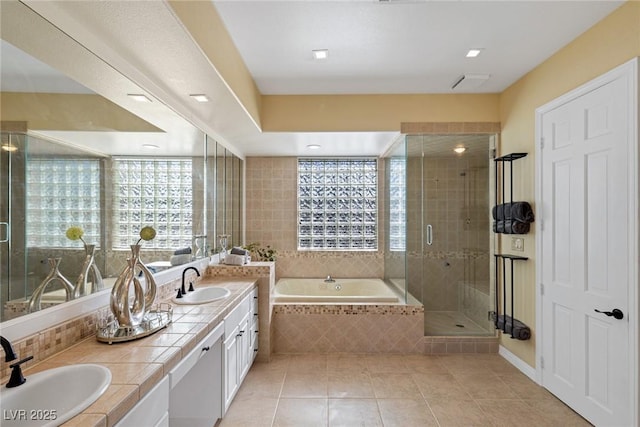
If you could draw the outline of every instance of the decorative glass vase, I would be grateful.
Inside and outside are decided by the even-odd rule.
[[[104,287],[103,279],[99,270],[95,263],[95,245],[91,244],[86,244],[84,245],[86,256],[80,274],[76,282],[74,297],[75,298],[93,293],[103,289]]]
[[[223,263],[226,257],[227,253],[227,249],[228,239],[231,236],[224,234],[220,235],[218,235],[219,242],[221,249],[219,256],[219,263]]]
[[[61,261],[61,258],[48,258],[48,263],[51,268],[48,274],[40,285],[35,290],[30,299],[28,307],[28,313],[41,310],[41,300],[45,290],[49,285],[55,282],[59,282],[65,290],[66,296],[66,302],[74,298],[74,285],[59,272],[59,265]]]
[[[131,245],[131,257],[127,259],[127,264],[116,280],[112,290],[110,304],[111,310],[121,327],[134,327],[139,325],[144,319],[145,315],[154,303],[156,295],[157,287],[153,276],[146,266],[140,260],[140,251],[141,245]],[[145,287],[138,278],[140,271],[145,280]]]

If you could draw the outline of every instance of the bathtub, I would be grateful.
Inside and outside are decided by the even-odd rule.
[[[367,303],[393,303],[397,304],[401,302],[398,296],[383,280],[374,278],[334,278],[335,282],[327,283],[325,279],[291,278],[280,278],[277,283],[272,293],[273,303],[305,303],[338,304]]]

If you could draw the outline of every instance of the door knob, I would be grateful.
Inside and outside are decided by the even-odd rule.
[[[618,320],[623,319],[624,315],[622,311],[621,310],[616,308],[611,311],[601,311],[597,309],[593,310],[596,312],[601,313],[607,315],[605,316],[613,317]]]

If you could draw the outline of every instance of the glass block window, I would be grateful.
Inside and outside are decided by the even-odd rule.
[[[139,239],[139,232],[142,227],[149,225],[154,227],[157,233],[155,239],[144,243],[144,248],[173,249],[192,246],[192,214],[193,208],[192,195],[192,159],[114,159],[114,210],[113,247],[119,249],[127,249]]]
[[[389,238],[390,251],[404,251],[406,248],[406,159],[402,158],[391,158],[389,162]]]
[[[298,159],[298,250],[361,251],[377,250],[377,159]]]
[[[26,231],[28,247],[82,248],[82,242],[67,239],[65,233],[70,226],[80,226],[84,232],[83,239],[89,244],[100,244],[100,214],[101,210],[100,195],[100,160],[75,158],[57,159],[30,157],[26,164]]]

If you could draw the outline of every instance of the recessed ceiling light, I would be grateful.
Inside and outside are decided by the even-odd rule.
[[[149,103],[152,102],[150,98],[143,94],[128,94],[129,97],[138,102],[145,102]]]
[[[329,52],[328,49],[320,49],[316,50],[312,50],[313,58],[317,60],[327,59],[328,57]]]
[[[454,147],[453,151],[458,154],[461,154],[466,151],[466,148],[463,146],[459,146],[455,148]]]
[[[14,152],[18,150],[18,147],[11,144],[3,144],[1,147],[3,151],[12,152]]]
[[[153,150],[161,148],[157,145],[153,144],[143,144],[142,147],[146,149],[151,149]]]
[[[190,97],[191,97],[198,102],[204,103],[209,101],[209,98],[204,94],[191,94]]]
[[[317,144],[311,144],[307,145],[307,148],[311,150],[316,150],[321,148],[321,146]]]
[[[469,58],[474,58],[478,56],[479,56],[482,51],[482,49],[471,49],[467,52],[466,57]]]

